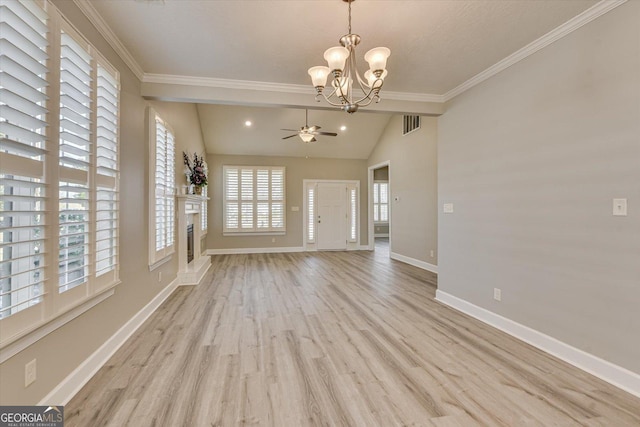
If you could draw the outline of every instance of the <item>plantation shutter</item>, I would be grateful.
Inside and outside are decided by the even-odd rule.
[[[254,228],[253,214],[254,210],[254,192],[253,179],[254,169],[243,169],[241,171],[240,179],[241,201],[242,199],[240,217],[241,228],[245,230],[253,230]]]
[[[96,195],[96,276],[98,277],[109,274],[104,280],[110,282],[116,278],[115,272],[117,264],[119,207],[118,186],[117,178],[119,169],[118,160],[118,137],[119,119],[118,115],[119,95],[119,84],[116,73],[99,63],[97,71],[97,128]]]
[[[47,59],[47,14],[33,2],[1,1],[0,6],[0,163],[2,167],[0,174],[0,318],[4,318],[41,302],[44,291],[44,242],[46,226],[44,222],[46,187],[44,172],[44,162],[47,149],[46,141]]]
[[[86,46],[82,46],[69,34],[61,31],[60,109],[59,172],[59,230],[58,289],[61,293],[87,282],[89,274],[89,214],[90,210],[89,189],[89,169],[91,164],[92,82],[92,62]]]
[[[224,232],[269,232],[285,230],[284,172],[284,167],[247,167],[223,166],[224,182]]]
[[[315,243],[315,184],[310,184],[307,189],[307,216],[308,214],[307,223],[307,243]]]
[[[380,221],[379,202],[380,197],[379,196],[380,189],[380,184],[378,183],[374,183],[373,186],[373,191],[374,215],[374,222],[378,222]]]
[[[271,170],[272,183],[271,188],[272,188],[271,201],[272,199],[271,208],[271,216],[272,214],[271,226],[272,230],[284,229],[284,168],[274,169]]]
[[[155,245],[156,253],[152,260],[155,262],[172,253],[175,239],[175,201],[174,197],[175,179],[175,138],[172,131],[160,117],[155,114],[155,158],[153,175],[155,182],[154,212],[155,228]]]
[[[224,167],[224,186],[225,198],[224,231],[238,231],[239,227],[239,170],[236,168],[230,168]]]
[[[348,190],[349,212],[349,242],[357,242],[357,188],[349,186],[347,192]]]
[[[201,231],[205,234],[208,228],[208,201],[206,200],[208,196],[208,186],[203,186],[202,189],[202,195],[204,199],[201,204]]]

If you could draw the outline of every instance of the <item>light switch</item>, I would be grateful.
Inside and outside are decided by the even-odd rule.
[[[291,209],[291,211],[296,212],[300,211],[299,210],[299,207],[297,206],[292,206]]]
[[[454,205],[451,203],[447,203],[443,204],[443,212],[446,213],[453,213],[454,211]]]
[[[616,216],[627,216],[627,199],[625,198],[623,199],[613,199],[613,215]]]

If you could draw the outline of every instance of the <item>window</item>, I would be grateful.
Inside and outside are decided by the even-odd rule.
[[[258,233],[285,232],[285,167],[239,166],[223,166],[224,180],[224,233]]]
[[[348,187],[347,192],[348,190],[349,216],[349,242],[357,242],[357,189],[354,187]]]
[[[0,205],[0,318],[6,318],[41,302],[44,291],[45,275],[44,267],[45,229],[44,223],[46,186],[45,173],[46,134],[47,98],[46,92],[48,71],[47,66],[47,17],[43,10],[29,3],[13,2],[2,2],[0,6],[2,61],[0,65],[1,86],[0,117]]]
[[[175,214],[175,139],[173,131],[167,123],[158,116],[153,109],[149,109],[150,119],[150,134],[152,138],[150,145],[151,153],[150,157],[151,161],[150,170],[153,191],[150,191],[150,235],[153,240],[150,244],[150,265],[162,261],[174,252]]]
[[[59,178],[59,231],[58,284],[59,292],[64,292],[88,281],[90,204],[89,195],[89,172],[91,167],[92,137],[91,125],[95,120],[92,102],[93,68],[92,59],[88,51],[88,46],[83,46],[64,30],[61,35],[60,82]]]
[[[207,198],[208,190],[208,186],[202,186],[202,195],[204,199],[201,204],[201,237],[207,233],[208,227],[208,202]]]
[[[385,223],[389,221],[389,217],[388,200],[389,196],[388,191],[388,182],[378,181],[373,183],[374,218],[374,222],[378,222]]]
[[[0,3],[0,44],[2,52],[0,98],[0,263],[0,318],[3,334],[0,338],[2,344],[78,305],[117,283],[119,158],[119,73],[51,7],[48,14],[37,2],[19,0]],[[59,67],[59,73],[50,73],[50,67]]]
[[[316,223],[315,202],[316,184],[310,184],[307,188],[307,243],[315,243],[315,233]]]

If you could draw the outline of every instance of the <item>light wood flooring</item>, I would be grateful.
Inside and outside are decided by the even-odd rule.
[[[383,249],[376,252],[334,252],[214,256],[212,269],[198,287],[180,287],[65,407],[65,427],[82,426],[234,426],[239,425],[290,426],[324,425],[351,426],[633,426],[640,426],[640,400],[511,337],[434,301],[436,275],[390,259]]]

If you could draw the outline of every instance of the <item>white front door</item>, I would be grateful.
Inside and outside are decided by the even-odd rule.
[[[347,244],[347,210],[346,185],[338,183],[319,183],[317,189],[317,204],[318,208],[317,221],[317,246],[318,250],[346,250]]]

